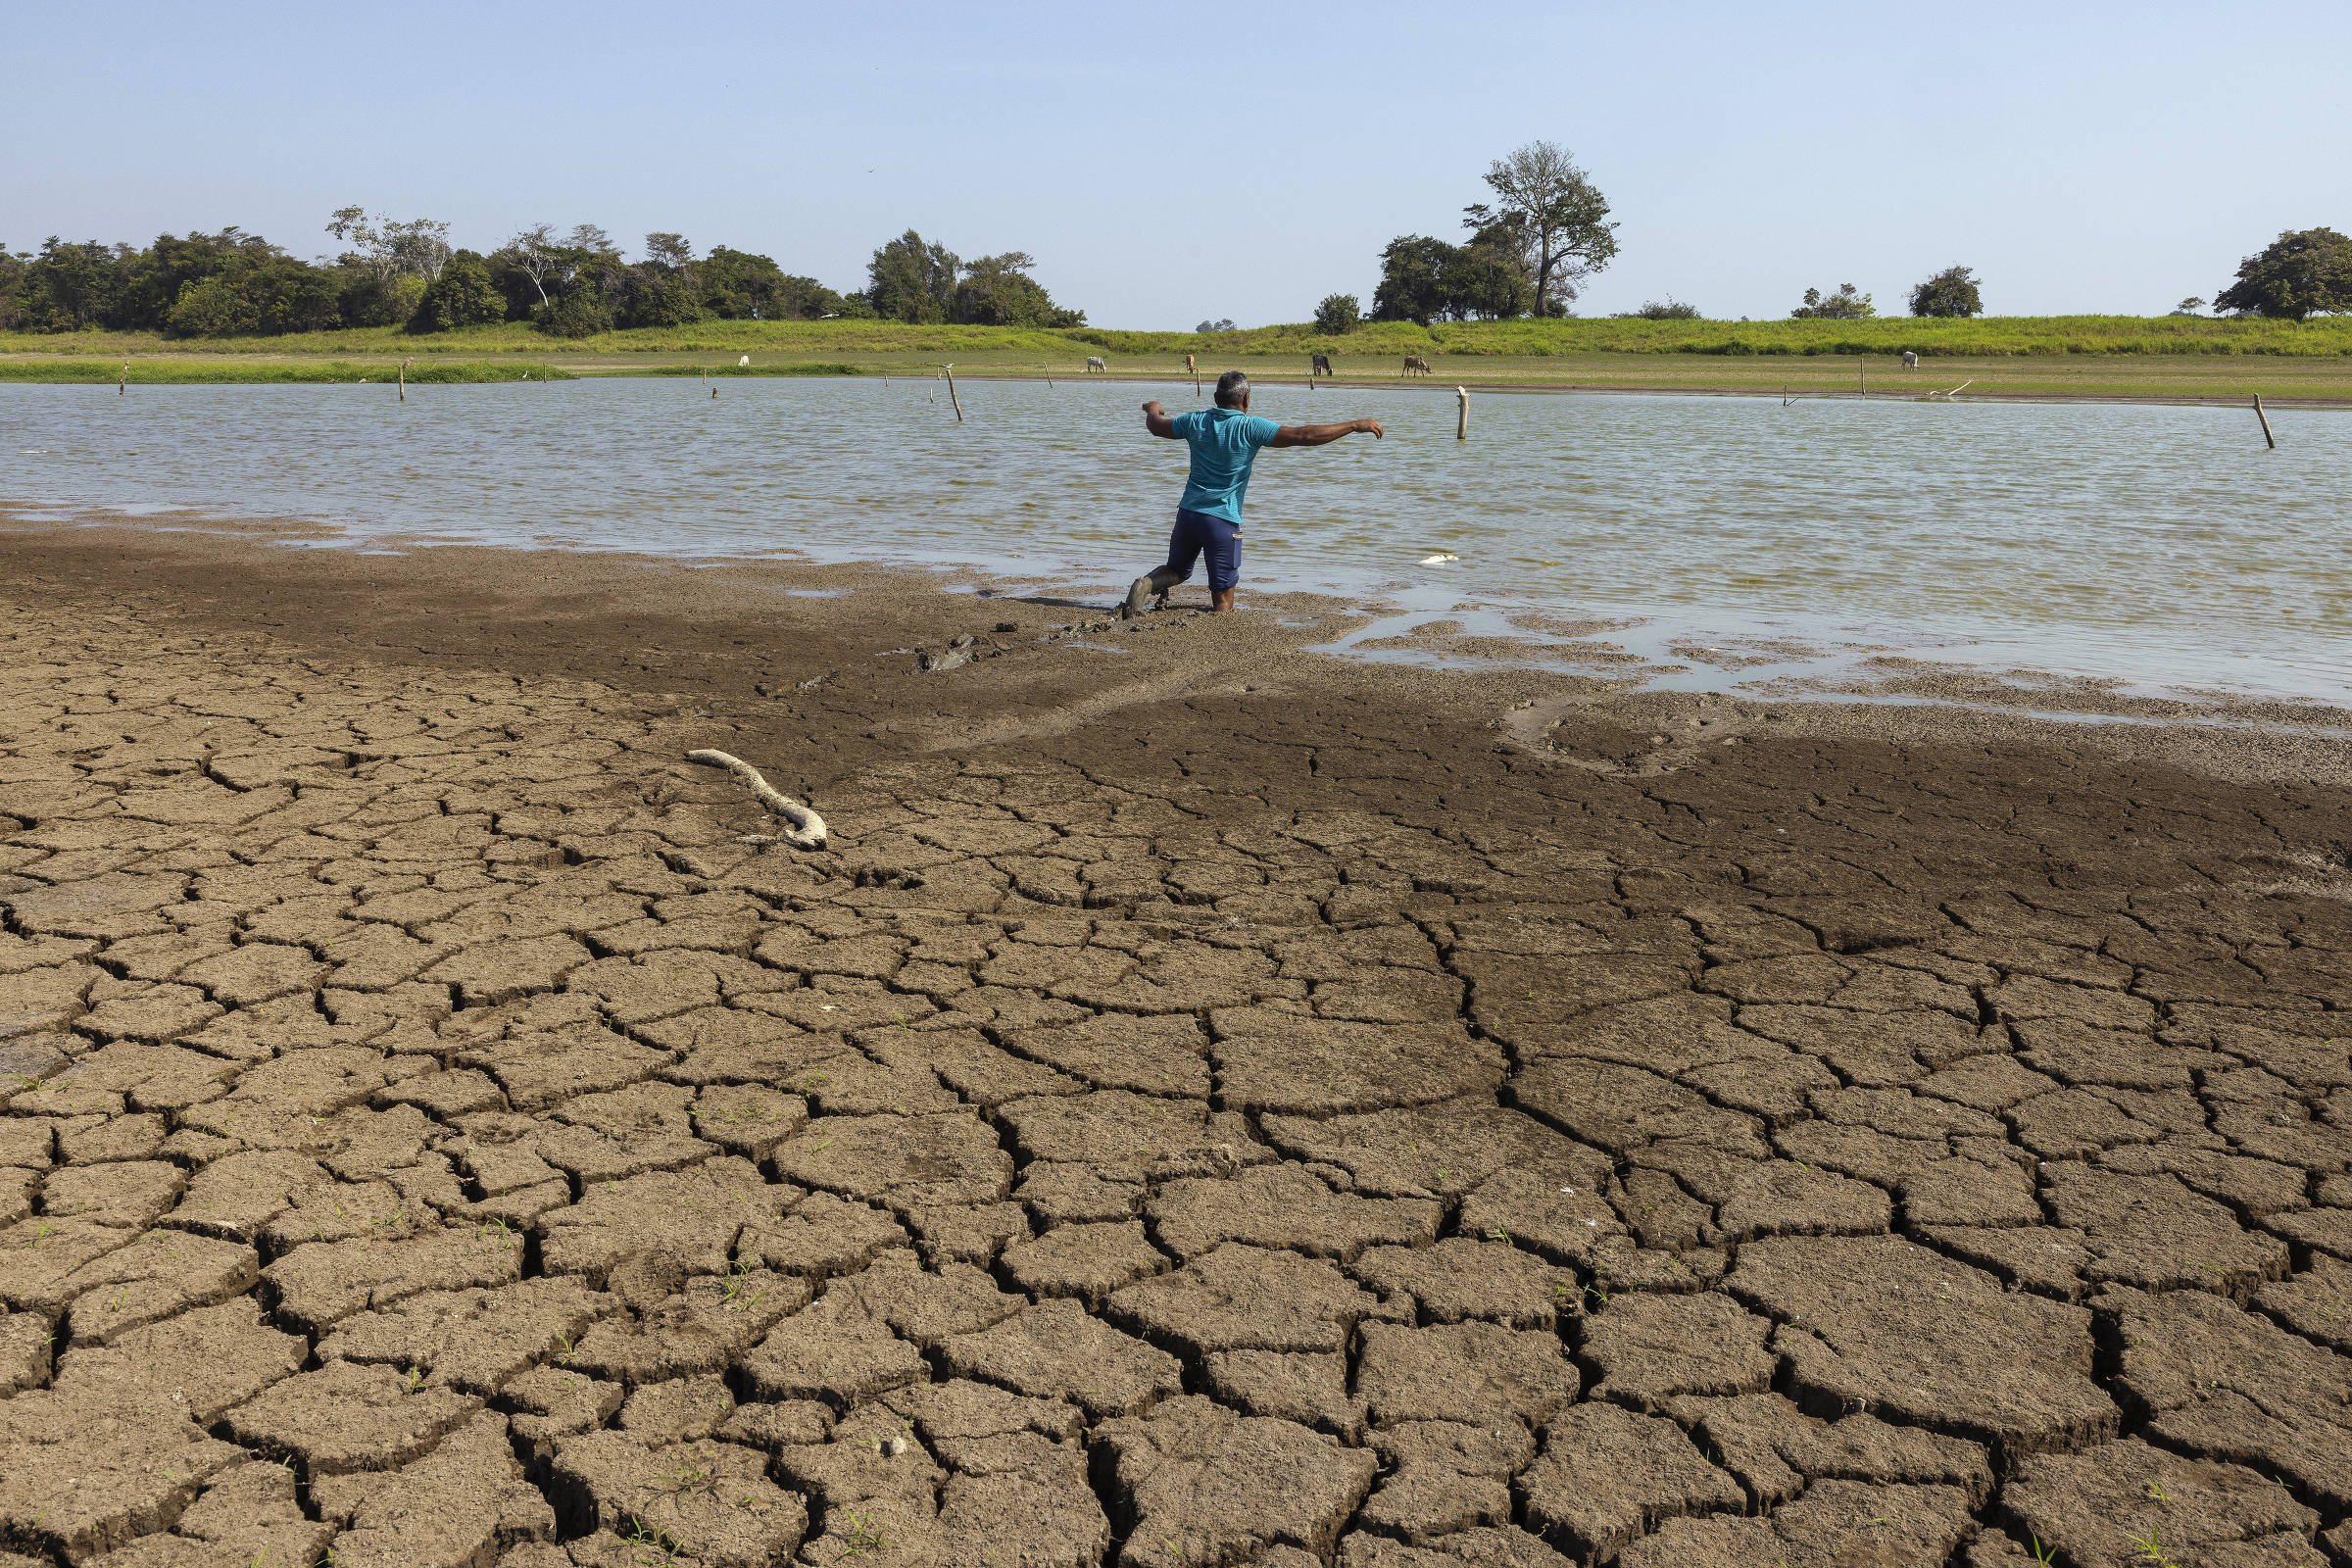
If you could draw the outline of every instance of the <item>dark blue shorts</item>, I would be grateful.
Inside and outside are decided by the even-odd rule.
[[[1179,582],[1189,580],[1199,558],[1205,552],[1208,564],[1208,585],[1212,591],[1232,590],[1238,583],[1241,543],[1241,525],[1220,517],[1179,508],[1170,542],[1166,570]]]

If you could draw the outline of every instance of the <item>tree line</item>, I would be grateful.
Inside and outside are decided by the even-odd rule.
[[[1568,316],[1587,279],[1616,258],[1618,245],[1607,200],[1563,147],[1536,140],[1494,162],[1483,177],[1493,196],[1464,208],[1462,244],[1423,234],[1400,235],[1385,247],[1369,318],[1384,321],[1463,321]],[[2352,312],[2352,240],[2328,227],[2282,233],[2275,243],[2241,264],[2235,281],[2214,298],[2216,312],[2300,320],[2313,314]],[[1918,318],[1968,318],[1983,314],[1981,284],[1972,268],[1942,268],[1910,290],[1909,312]],[[1846,282],[1832,292],[1808,288],[1790,318],[1851,319],[1877,316],[1871,295]],[[1356,296],[1332,293],[1315,308],[1314,324],[1322,333],[1345,334],[1366,318]],[[1670,299],[1617,315],[1651,319],[1697,318],[1696,307]],[[2185,299],[2174,314],[2193,314],[2205,302]]]
[[[325,231],[348,247],[331,261],[306,261],[240,227],[159,237],[147,247],[49,238],[37,253],[0,250],[0,330],[62,332],[86,330],[152,331],[182,338],[274,335],[351,327],[404,327],[418,334],[502,322],[527,322],[552,335],[577,338],[614,329],[678,326],[706,319],[886,318],[908,322],[1036,326],[1082,326],[1085,314],[1057,306],[1033,276],[1034,258],[1014,251],[966,262],[910,230],[875,249],[865,289],[839,293],[810,277],[787,273],[771,257],[715,246],[699,258],[683,235],[646,234],[643,259],[631,263],[602,227],[583,223],[560,235],[552,224],[532,224],[487,254],[450,246],[447,222],[424,219],[393,220],[353,206],[334,213]]]

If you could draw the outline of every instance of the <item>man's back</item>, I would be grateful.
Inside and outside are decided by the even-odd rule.
[[[1238,525],[1241,521],[1242,507],[1256,452],[1273,441],[1281,428],[1274,421],[1232,408],[1214,408],[1187,413],[1170,421],[1174,432],[1188,442],[1191,454],[1190,476],[1179,509],[1224,518]]]

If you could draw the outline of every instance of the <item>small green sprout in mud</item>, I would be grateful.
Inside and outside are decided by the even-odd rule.
[[[560,1365],[567,1363],[575,1352],[575,1343],[569,1336],[559,1333],[554,1337],[558,1352],[556,1362]]]
[[[716,1478],[710,1470],[683,1461],[678,1467],[662,1478],[661,1488],[674,1495],[683,1495],[697,1491],[715,1493]]]
[[[748,1283],[749,1275],[753,1266],[749,1259],[738,1257],[729,1264],[722,1288],[722,1302],[731,1305],[736,1302]]]
[[[2132,1561],[2148,1563],[2151,1568],[2180,1568],[2161,1545],[2159,1529],[2152,1526],[2146,1539],[2127,1535],[2127,1540],[2133,1548]]]
[[[841,1555],[845,1558],[882,1549],[887,1544],[883,1531],[870,1515],[857,1512],[844,1512],[845,1527]]]
[[[1596,1306],[1605,1308],[1609,1299],[1609,1294],[1596,1286],[1589,1284],[1583,1287],[1584,1293],[1592,1298]]]
[[[409,1371],[405,1392],[411,1394],[418,1393],[423,1385],[426,1374],[421,1367],[412,1366]]]
[[[2044,1545],[2038,1539],[2037,1535],[2029,1534],[2034,1559],[2037,1564],[2054,1565],[2056,1561],[2053,1548]]]
[[[2169,1507],[2170,1498],[2162,1485],[2153,1479],[2146,1483],[2145,1494],[2148,1498],[2162,1506]]]
[[[642,1568],[663,1568],[679,1562],[673,1551],[674,1543],[658,1532],[648,1528],[643,1521],[632,1518],[630,1531],[619,1538],[626,1544],[641,1548],[633,1560]]]
[[[482,1221],[477,1230],[477,1236],[485,1250],[495,1250],[514,1245],[515,1239],[512,1226],[504,1217],[498,1217]]]
[[[1507,1246],[1512,1244],[1512,1236],[1506,1229],[1496,1228],[1489,1231],[1486,1238],[1490,1241],[1498,1242]]]

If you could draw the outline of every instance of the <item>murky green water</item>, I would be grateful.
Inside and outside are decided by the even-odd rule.
[[[2250,410],[1562,395],[1473,397],[1471,440],[1456,442],[1451,388],[1365,391],[1264,388],[1255,411],[1288,421],[1374,416],[1390,436],[1262,456],[1250,495],[1244,589],[1327,589],[1399,611],[1391,632],[1447,612],[1474,633],[1529,612],[1612,620],[1619,645],[1751,650],[1758,640],[1883,646],[1968,663],[2034,665],[2162,687],[2213,687],[2352,701],[2352,416],[2274,411],[2281,450],[2266,452]],[[726,380],[715,400],[696,380],[411,387],[404,407],[388,387],[0,387],[0,501],[66,511],[188,509],[169,519],[297,517],[332,522],[357,542],[407,536],[502,544],[966,564],[1036,581],[1119,583],[1156,559],[1183,476],[1184,448],[1143,434],[1136,405],[1155,392],[1177,411],[1198,405],[1191,386],[962,382],[962,425],[934,380]]]

